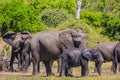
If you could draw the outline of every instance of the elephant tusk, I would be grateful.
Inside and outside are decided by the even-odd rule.
[[[20,46],[18,49],[13,52],[18,52],[20,50]]]

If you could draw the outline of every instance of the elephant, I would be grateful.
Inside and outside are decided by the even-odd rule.
[[[47,76],[52,75],[51,62],[52,61],[59,59],[60,54],[64,51],[63,49],[64,45],[67,50],[66,46],[67,47],[70,48],[75,47],[76,44],[79,48],[78,44],[79,45],[83,46],[81,44],[82,42],[81,41],[83,36],[75,36],[79,34],[79,31],[75,33],[77,34],[72,35],[73,32],[77,30],[74,30],[70,29],[68,33],[66,32],[68,35],[66,39],[67,39],[71,38],[69,39],[73,41],[71,41],[67,40],[71,43],[67,45],[68,44],[63,45],[65,44],[62,44],[66,42],[61,43],[61,37],[60,37],[63,31],[59,32],[47,31],[43,31],[36,34],[32,37],[31,41],[31,45],[30,47],[32,56],[33,66],[33,75],[34,75],[38,74],[39,70],[39,62],[41,62],[41,61],[45,64],[46,68],[46,70]],[[73,37],[74,35],[76,39],[76,43],[73,38],[75,38]],[[83,34],[82,31],[80,34]],[[67,35],[62,35],[65,36]],[[87,39],[86,37],[85,39]]]
[[[22,59],[23,63],[22,70],[23,72],[27,72],[28,65],[29,67],[32,61],[32,56],[30,50],[31,52],[30,48],[31,44],[30,42],[33,35],[29,36],[24,42],[23,49],[21,53],[22,53]]]
[[[81,36],[81,34],[86,34],[82,32],[80,32],[80,36],[78,35],[80,30],[81,29],[78,29],[74,30],[70,29],[68,30],[64,30],[59,32],[47,31],[42,31],[36,34],[30,35],[32,34],[27,33],[23,34],[21,32],[17,33],[13,33],[15,32],[8,34],[10,33],[5,33],[7,34],[3,35],[3,40],[12,46],[16,46],[15,48],[17,49],[14,50],[12,50],[12,54],[14,54],[13,56],[15,55],[14,53],[18,52],[16,51],[21,51],[19,52],[21,54],[22,53],[25,58],[26,56],[26,55],[31,53],[33,66],[33,75],[37,74],[39,71],[39,62],[41,62],[41,61],[45,64],[46,68],[46,72],[48,76],[53,74],[51,68],[52,64],[50,63],[53,62],[55,60],[59,59],[60,54],[63,52],[63,48],[61,47],[64,47],[64,42],[61,43],[61,37],[60,37],[63,32],[68,31],[67,33],[68,35],[66,39],[67,39],[71,38],[69,39],[73,41],[71,41],[67,40],[73,45],[65,44],[65,47],[69,48],[70,47],[76,47],[76,44],[79,48],[79,45],[82,46],[82,41],[81,43],[82,39],[84,41],[88,41],[81,38],[87,35]],[[19,60],[21,60],[25,59],[25,62],[23,62],[25,65],[25,69],[27,68],[28,64],[28,57],[27,59],[22,57],[19,58],[24,58]],[[18,42],[16,44],[20,44],[23,46],[18,45],[18,46],[12,43],[16,43],[14,41]],[[12,59],[11,62],[13,62],[13,58],[10,59]],[[65,36],[65,37],[67,36],[63,35],[61,36]],[[11,68],[13,68],[12,65]],[[75,32],[74,34],[72,33]],[[16,35],[11,35],[14,34]],[[17,39],[15,38],[18,37]],[[85,39],[87,39],[86,37]],[[14,49],[14,47],[12,48]],[[18,35],[19,34],[21,35]],[[21,42],[23,43],[20,43]]]
[[[115,46],[113,56],[113,65],[114,63],[113,68],[114,73],[118,72],[117,71],[117,65],[119,62],[119,72],[120,70],[120,42]]]
[[[61,52],[60,44],[58,36],[58,33],[57,32],[47,31],[44,31],[40,32],[34,35],[31,40],[31,48],[30,46],[31,50],[32,57],[33,67],[33,75],[36,75],[39,71],[39,67],[40,67],[39,63],[42,61],[45,65],[47,74],[47,76],[50,75],[52,75],[51,68],[51,61],[58,59]]]
[[[9,65],[9,59],[7,58],[3,58],[5,57],[0,56],[0,71],[8,71]]]
[[[98,69],[99,75],[101,75],[101,67],[102,63],[106,62],[110,62],[110,61],[114,62],[114,54],[113,56],[114,52],[114,50],[115,46],[119,43],[117,42],[102,42],[97,45],[96,46],[94,49],[98,51],[99,57],[100,58],[99,63],[95,62],[95,67],[99,68]],[[112,64],[112,68],[111,68],[114,73],[114,69],[113,71],[114,67],[113,65],[115,64]]]
[[[76,48],[82,47],[85,48],[87,47],[87,44],[88,40],[87,42],[88,38],[85,33],[81,32],[83,31],[79,29],[72,30],[74,29],[64,29],[66,30],[62,30],[59,34],[59,40],[62,46],[62,50],[64,51],[66,49],[77,47]]]
[[[83,33],[81,29],[64,29],[66,30],[62,30],[59,34],[59,40],[61,44],[62,48],[62,52],[67,49],[72,48],[76,47],[74,48],[81,48],[79,47],[86,48],[87,46],[87,44],[88,40],[87,42],[88,38],[84,32]],[[58,66],[59,64],[59,59],[58,61]],[[59,69],[58,67],[58,71],[59,73]],[[71,71],[70,70],[70,72],[71,72]]]
[[[84,48],[70,48],[68,49],[67,49],[62,53],[60,57],[61,63],[60,74],[58,75],[63,76],[65,75],[66,77],[69,76],[68,71],[68,69],[72,67],[76,67],[81,66],[82,67],[81,74],[82,76],[86,76],[88,72],[88,61],[91,61],[89,60],[94,61],[98,61],[99,60],[98,57],[99,59],[97,51],[92,50],[94,49]]]
[[[10,71],[13,71],[13,63],[15,58],[19,59],[18,60],[18,67],[20,68],[22,65],[22,61],[23,63],[22,58],[22,50],[24,49],[23,46],[26,39],[30,37],[28,36],[32,35],[28,32],[8,32],[6,33],[2,36],[2,37],[4,41],[12,47],[11,55],[10,62]]]

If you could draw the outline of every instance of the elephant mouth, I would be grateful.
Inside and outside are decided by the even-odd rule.
[[[19,51],[20,51],[20,47],[15,50],[14,51],[15,53]]]

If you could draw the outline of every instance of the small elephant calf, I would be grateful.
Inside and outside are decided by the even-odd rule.
[[[3,71],[7,71],[9,67],[9,62],[7,58],[5,60],[4,58],[0,56],[0,72]]]
[[[58,75],[62,76],[66,75],[64,76],[69,76],[69,74],[68,73],[70,68],[72,67],[76,67],[81,66],[82,68],[81,74],[82,76],[86,76],[88,72],[88,62],[89,60],[93,61],[94,59],[94,61],[98,59],[98,53],[95,51],[91,49],[86,48],[86,49],[72,48],[73,49],[68,49],[63,52],[60,57],[60,63],[61,61],[60,68],[60,74]]]

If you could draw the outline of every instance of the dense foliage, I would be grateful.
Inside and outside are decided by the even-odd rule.
[[[95,43],[99,42],[101,38],[99,37],[104,36],[102,37],[107,36],[112,40],[117,40],[120,34],[120,1],[118,0],[83,0],[81,8],[82,8],[81,13],[81,18],[80,20],[76,20],[75,17],[77,2],[77,0],[0,0],[0,28],[2,34],[8,31],[13,31],[17,32],[22,31],[28,31],[32,33],[34,33],[38,32],[42,30],[50,29],[59,30],[69,28],[79,28],[84,27],[84,32],[88,31],[88,35],[89,34],[91,34],[91,35],[88,36],[94,37],[92,35],[96,36],[96,37],[93,38],[97,40],[95,41],[91,41],[91,42]],[[89,31],[88,30],[89,28],[93,30],[91,31]],[[87,24],[87,29],[85,29],[86,27]],[[78,26],[80,25],[81,27]],[[91,33],[96,33],[94,34]]]
[[[47,10],[43,11],[40,17],[40,18],[44,24],[48,26],[49,27],[55,27],[59,24],[64,21],[69,17],[67,13],[63,10],[55,9],[51,9],[53,10]]]

